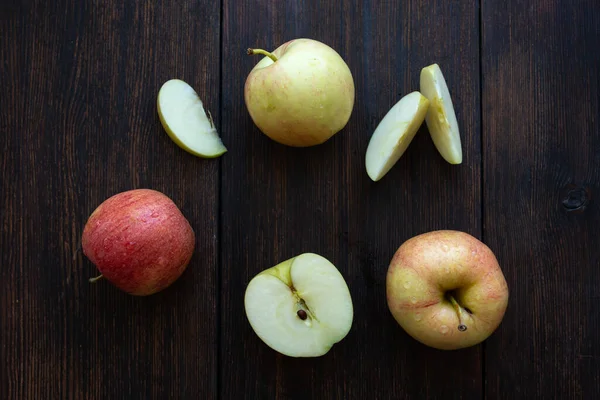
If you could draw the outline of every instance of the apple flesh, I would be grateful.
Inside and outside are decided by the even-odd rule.
[[[205,111],[202,101],[195,90],[187,83],[178,79],[172,79],[163,84],[158,94],[157,107],[160,121],[168,135],[178,146],[191,154],[204,158],[214,158],[222,155],[227,151],[217,131],[210,114]]]
[[[188,266],[195,247],[195,234],[188,221],[170,198],[158,191],[147,189],[137,189],[119,193],[107,199],[98,206],[88,218],[82,236],[82,249],[84,254],[97,268],[105,278],[118,288],[132,295],[144,296],[156,293],[166,288],[176,281]],[[93,278],[92,283],[99,278]]]
[[[507,284],[496,257],[486,245],[471,235],[460,231],[440,230],[418,235],[406,241],[399,247],[390,263],[386,278],[386,291],[388,307],[393,317],[406,332],[415,339],[424,344],[437,349],[450,350],[473,346],[483,341],[492,334],[502,321],[507,306],[509,295]]]
[[[365,163],[368,176],[374,181],[380,181],[397,162],[407,149],[423,122],[429,106],[429,100],[420,93],[415,91],[403,97],[391,108],[378,125],[371,138],[366,152]]]
[[[430,102],[430,106],[425,120],[433,142],[439,152],[446,161],[451,164],[458,164],[462,163],[462,148],[459,128],[451,96],[444,76],[438,64],[433,64],[422,69],[420,76],[420,90],[423,95],[428,98]]]
[[[354,103],[355,91],[353,77],[349,68],[340,55],[328,45],[312,39],[301,38],[286,42],[271,53],[261,49],[249,49],[247,53],[265,55],[250,72],[245,82],[244,95],[247,109],[254,123],[267,136],[278,143],[295,147],[304,147],[317,145],[326,141],[345,127],[351,115]]]
[[[257,336],[272,349],[289,357],[317,357],[326,354],[334,344],[340,342],[350,330],[353,319],[353,305],[348,287],[342,275],[332,263],[322,256],[311,253],[304,253],[261,272],[250,281],[245,292],[245,311],[250,324]]]

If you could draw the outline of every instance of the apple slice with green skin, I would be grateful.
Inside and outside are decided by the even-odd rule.
[[[380,181],[397,162],[407,149],[423,122],[429,106],[429,100],[420,93],[416,91],[403,97],[391,108],[378,125],[371,138],[366,153],[365,161],[367,173],[373,181]]]
[[[177,79],[172,79],[163,84],[158,94],[157,104],[160,121],[168,135],[179,147],[192,154],[204,158],[212,158],[219,157],[227,151],[215,127],[210,114],[205,111],[202,101],[194,89],[184,81]]]
[[[318,357],[327,353],[335,343],[339,342],[349,333],[353,320],[353,304],[348,287],[342,275],[332,263],[322,256],[312,253],[304,253],[261,272],[250,281],[245,292],[245,311],[250,324],[257,336],[273,350],[290,357]]]
[[[434,144],[439,152],[446,161],[451,164],[462,164],[462,151],[460,133],[458,124],[452,100],[446,81],[438,64],[433,64],[422,69],[420,76],[420,91],[431,102],[425,120]]]

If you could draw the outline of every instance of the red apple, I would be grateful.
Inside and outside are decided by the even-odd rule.
[[[117,194],[107,199],[95,209],[86,223],[82,237],[82,249],[87,258],[98,268],[104,278],[120,289],[132,295],[144,296],[156,293],[166,288],[179,278],[189,264],[195,245],[195,233],[187,220],[172,200],[163,193],[148,189],[136,189]]]
[[[478,344],[490,336],[502,321],[508,303],[509,293],[506,281],[496,258],[491,249],[474,237],[464,232],[444,230],[424,233],[409,239],[399,247],[390,263],[386,279],[387,301],[392,315],[399,324],[410,336],[424,344],[438,349],[449,350],[464,348]]]

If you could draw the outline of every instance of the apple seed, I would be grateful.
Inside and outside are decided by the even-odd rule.
[[[298,310],[297,313],[298,317],[302,320],[306,320],[308,316],[306,312],[307,311],[302,310]]]

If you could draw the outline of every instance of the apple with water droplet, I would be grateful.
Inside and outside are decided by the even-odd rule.
[[[94,282],[101,278],[108,280],[116,287],[132,295],[145,296],[156,293],[168,287],[178,279],[188,266],[195,248],[195,233],[188,221],[171,198],[158,191],[149,189],[134,189],[113,195],[100,204],[89,217],[84,228],[81,245],[84,254],[97,268],[102,275],[89,280]]]
[[[478,344],[488,338],[496,329],[502,321],[508,303],[509,293],[507,283],[496,257],[489,247],[471,235],[460,231],[440,230],[421,234],[407,240],[397,249],[389,265],[386,278],[386,291],[388,307],[393,317],[408,334],[425,345],[442,350],[451,350],[469,347]]]
[[[331,47],[319,41],[306,38],[298,38],[284,43],[272,52],[261,49],[248,49],[248,54],[256,54],[265,56],[256,64],[247,77],[244,89],[245,104],[254,123],[267,136],[273,140],[282,144],[295,147],[306,147],[322,144],[345,127],[352,113],[355,97],[355,88],[352,73],[343,58]]]

